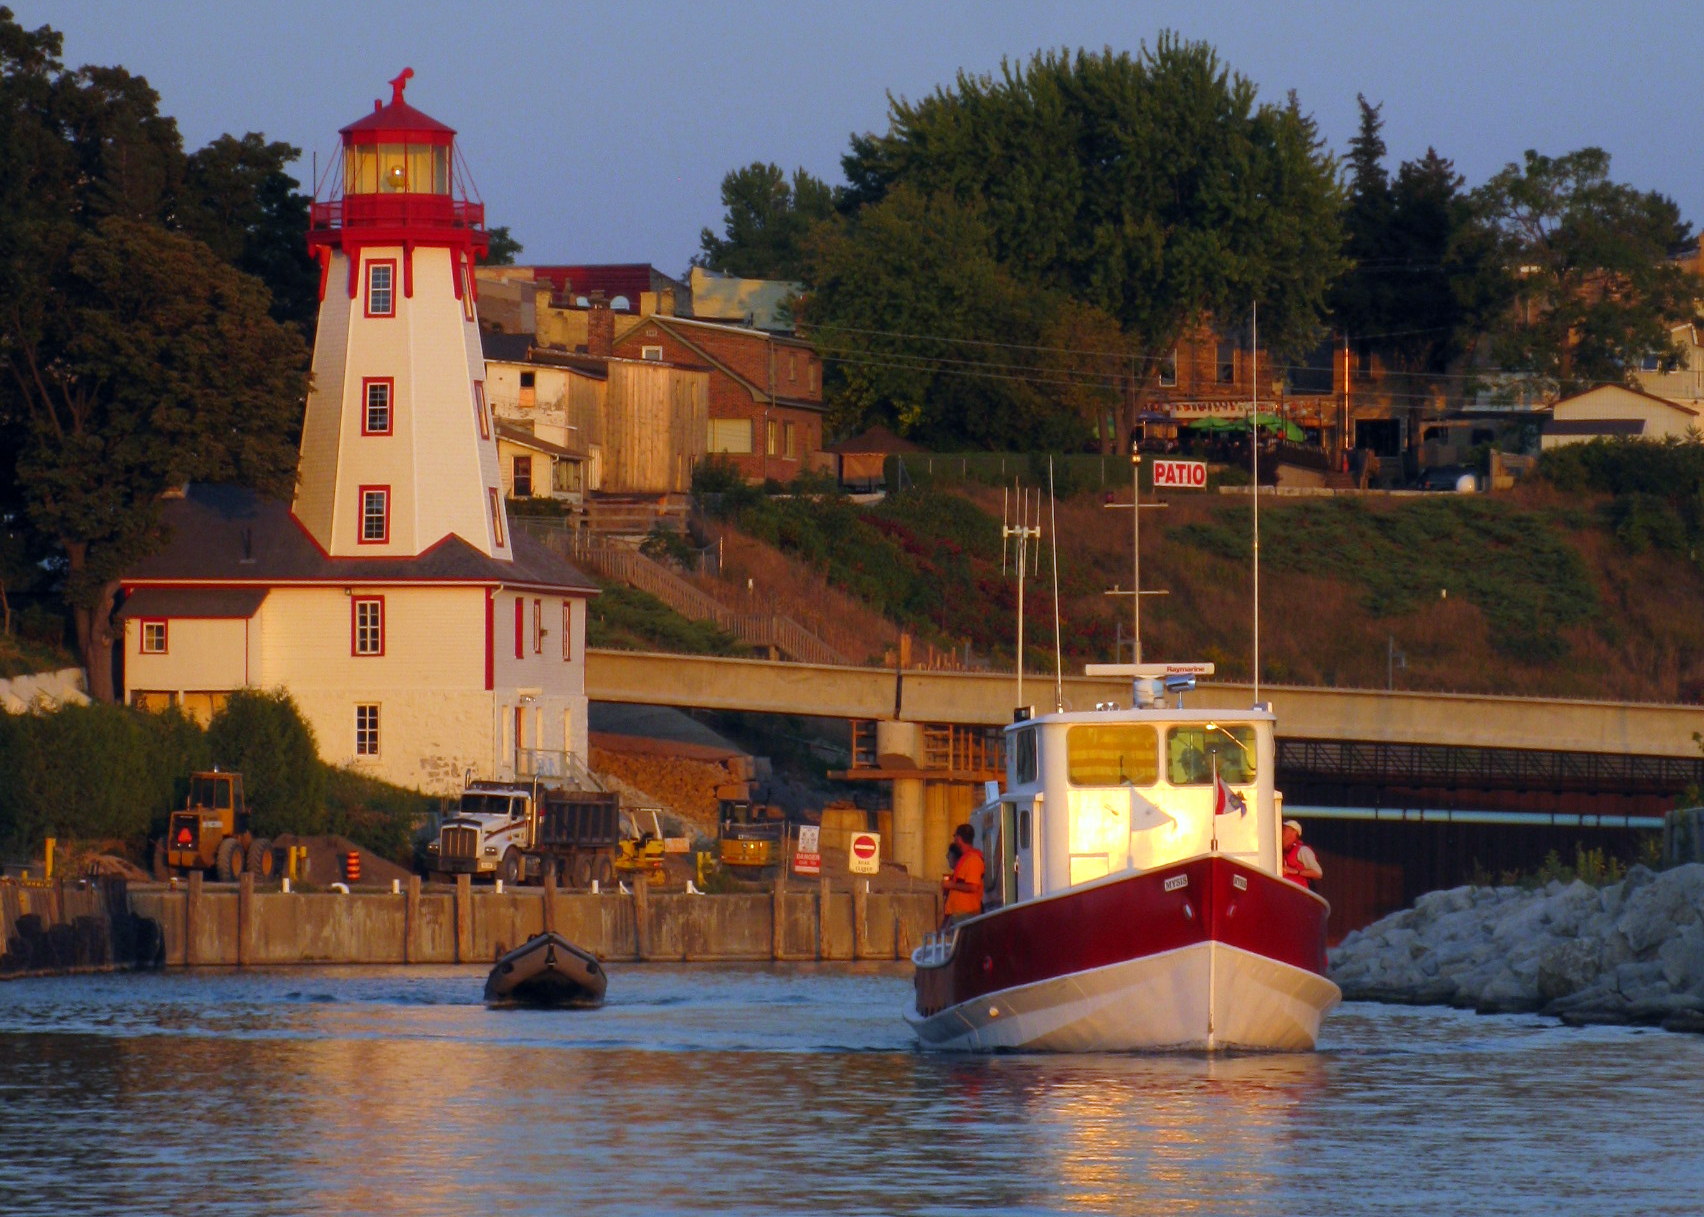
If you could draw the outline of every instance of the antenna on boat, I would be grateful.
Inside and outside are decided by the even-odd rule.
[[[1058,560],[1056,503],[1053,458],[1050,453],[1048,461],[1051,566],[1056,666],[1055,695],[1055,713],[1064,711],[1062,688],[1062,651],[1061,620],[1058,585]]]
[[[1259,545],[1259,452],[1260,446],[1258,410],[1258,300],[1252,302],[1251,325],[1251,416],[1250,423],[1252,486],[1252,599],[1253,621],[1252,644],[1253,678],[1253,699],[1256,706],[1260,705],[1260,650]]]
[[[1017,704],[1023,707],[1024,645],[1024,584],[1028,571],[1039,562],[1039,490],[1033,500],[1015,483],[1013,490],[1005,499],[1002,533],[1002,574],[1006,571],[1008,548],[1018,585],[1017,604],[1016,656]],[[1032,543],[1036,555],[1032,558]]]

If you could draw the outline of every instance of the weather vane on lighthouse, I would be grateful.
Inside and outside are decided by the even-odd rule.
[[[404,92],[408,81],[413,77],[414,73],[411,67],[405,67],[398,76],[388,82],[393,90],[391,105],[397,105],[402,104],[404,99]]]

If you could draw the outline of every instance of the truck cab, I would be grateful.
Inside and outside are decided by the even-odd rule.
[[[541,792],[535,783],[471,781],[462,792],[456,814],[441,823],[435,856],[428,863],[433,873],[449,876],[463,874],[487,878],[502,877],[512,882],[519,881],[521,874],[501,875],[505,858],[516,859],[530,846],[535,804]]]

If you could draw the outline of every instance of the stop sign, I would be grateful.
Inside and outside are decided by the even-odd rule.
[[[851,835],[849,842],[849,869],[852,873],[879,874],[879,834],[868,832],[856,832]]]

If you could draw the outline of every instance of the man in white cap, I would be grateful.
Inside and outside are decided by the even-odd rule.
[[[1312,888],[1314,882],[1322,877],[1323,872],[1316,856],[1309,846],[1302,843],[1302,826],[1296,819],[1284,820],[1282,832],[1284,877],[1306,888]]]

